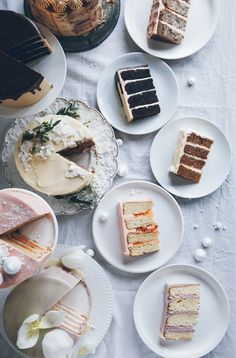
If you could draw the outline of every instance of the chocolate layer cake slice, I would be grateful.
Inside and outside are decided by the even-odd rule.
[[[0,103],[10,107],[23,107],[31,105],[37,102],[46,95],[52,86],[41,74],[33,70],[26,66],[21,62],[9,56],[4,52],[0,51],[0,69],[1,67],[0,76]]]
[[[153,204],[152,200],[148,199],[146,200],[132,201],[122,202],[118,203],[118,212],[120,223],[121,237],[124,253],[124,255],[129,256],[141,256],[148,253],[155,252],[160,250],[160,242],[158,237],[159,233],[158,230],[158,226],[155,220],[153,210]]]
[[[166,285],[165,292],[165,301],[163,313],[163,323],[161,329],[161,336],[163,339],[178,340],[190,340],[193,338],[195,331],[195,326],[198,321],[199,314],[200,298],[200,284],[173,284],[171,285]]]
[[[156,91],[150,71],[148,65],[139,66],[130,68],[123,68],[116,71],[115,78],[117,88],[128,122],[138,119],[148,117],[160,113],[160,109],[159,102]]]
[[[209,138],[199,134],[192,131],[187,132],[183,130],[180,131],[176,149],[173,156],[172,161],[169,171],[185,179],[198,183],[200,180],[202,175],[203,169],[206,164],[213,143],[213,139]]]
[[[149,39],[158,40],[175,44],[180,44],[184,37],[187,23],[188,19],[188,13],[190,5],[190,0],[153,0],[153,3],[150,16],[149,23],[147,30],[148,37]]]
[[[43,37],[38,28],[31,20],[23,15],[13,11],[4,10],[0,10],[0,50],[22,62],[26,63],[51,53],[51,49],[48,43],[44,37]]]

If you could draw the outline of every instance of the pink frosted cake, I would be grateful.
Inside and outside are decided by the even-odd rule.
[[[118,212],[120,225],[122,246],[123,246],[124,255],[129,256],[141,256],[148,253],[155,252],[160,250],[160,242],[158,238],[158,226],[155,220],[153,210],[153,202],[150,198],[145,200],[134,201],[130,201],[122,202],[118,203]]]
[[[42,227],[54,227],[54,220],[48,204],[42,199],[28,191],[19,189],[5,189],[0,192],[0,288],[6,288],[19,283],[31,276],[39,268],[52,252],[55,246],[57,238],[57,232],[51,232],[51,235],[46,236],[45,233],[41,236]]]
[[[193,338],[195,330],[195,326],[198,320],[199,315],[200,297],[200,284],[173,284],[171,285],[166,285],[165,292],[165,303],[163,313],[163,324],[161,328],[161,336],[163,339],[178,340],[190,340]]]
[[[94,327],[88,322],[89,318],[91,306],[89,291],[83,278],[83,274],[77,268],[77,260],[76,253],[74,250],[73,254],[68,253],[60,259],[52,259],[48,266],[35,276],[17,286],[8,296],[3,311],[3,319],[5,331],[12,344],[22,351],[29,357],[71,357],[74,347],[85,333],[90,331]],[[83,352],[76,346],[75,354],[79,356]],[[32,339],[29,332],[33,332],[37,337]],[[70,263],[69,267],[64,266],[63,261],[66,258],[65,262]],[[72,268],[73,263],[76,267]]]

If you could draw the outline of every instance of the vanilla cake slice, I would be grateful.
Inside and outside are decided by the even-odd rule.
[[[155,220],[153,210],[153,201],[149,199],[145,200],[131,201],[122,202],[118,203],[118,212],[120,223],[122,245],[123,247],[124,255],[129,256],[140,256],[148,253],[155,252],[160,250],[160,242],[158,237],[159,233],[158,230],[158,226]]]
[[[193,338],[195,331],[195,326],[198,321],[199,314],[200,298],[200,284],[173,284],[171,285],[166,285],[165,290],[165,303],[163,313],[163,321],[161,329],[161,336],[163,339],[178,340],[190,340]]]

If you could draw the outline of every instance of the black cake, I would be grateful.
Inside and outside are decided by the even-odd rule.
[[[123,68],[116,71],[115,78],[117,88],[128,122],[139,119],[155,115],[160,113],[160,107],[159,102],[156,91],[150,71],[148,65],[143,65],[130,68]]]

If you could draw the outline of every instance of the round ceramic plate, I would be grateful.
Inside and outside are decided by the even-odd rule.
[[[204,47],[211,38],[215,31],[219,16],[219,5],[218,0],[191,0],[191,4],[184,41],[179,45],[175,45],[158,41],[148,40],[147,35],[147,28],[153,0],[140,1],[139,6],[137,6],[136,0],[126,0],[125,7],[125,21],[128,32],[137,45],[146,52],[154,56],[166,59],[179,59],[191,55]]]
[[[229,143],[222,131],[215,125],[207,120],[189,117],[191,118],[183,118],[172,121],[159,131],[152,144],[150,155],[151,167],[154,175],[160,185],[173,194],[185,198],[197,198],[205,196],[213,192],[224,182],[228,175],[231,167],[231,151]],[[175,150],[179,131],[184,129],[185,130],[191,130],[210,137],[214,140],[207,162],[203,170],[202,177],[199,183],[190,182],[175,175],[169,172],[169,168],[171,164],[173,154]]]
[[[0,104],[0,117],[11,118],[16,118],[30,116],[39,112],[43,110],[49,106],[56,98],[60,93],[64,85],[66,76],[67,67],[65,55],[63,50],[59,42],[53,34],[47,29],[44,26],[37,24],[40,30],[45,37],[52,49],[52,53],[30,63],[26,65],[40,73],[51,83],[53,84],[53,88],[38,102],[31,106],[20,108],[12,108],[4,106]]]
[[[175,200],[162,188],[152,183],[141,181],[130,181],[115,187],[102,199],[94,214],[92,226],[93,235],[97,248],[100,253],[110,264],[123,271],[134,273],[142,273],[154,270],[166,264],[177,252],[182,242],[184,228],[183,217],[180,208]],[[159,236],[161,247],[161,251],[135,258],[131,257],[126,258],[123,254],[117,210],[117,205],[120,201],[151,198],[153,199],[155,216],[160,232]],[[109,213],[109,218],[105,223],[100,220],[101,214],[105,212]]]
[[[9,188],[7,189],[2,189],[1,192],[8,194],[21,193],[23,196],[26,203],[32,201],[32,197],[35,197],[37,200],[37,205],[40,205],[46,213],[50,213],[49,214],[35,221],[28,224],[24,227],[19,230],[20,233],[24,235],[28,238],[34,241],[36,240],[41,245],[50,249],[51,249],[52,254],[57,244],[58,234],[58,225],[57,220],[51,208],[46,201],[39,196],[34,193],[27,190],[16,188]],[[39,261],[37,267],[36,265],[35,270],[30,272],[31,274],[37,272],[42,265],[45,261]],[[17,283],[18,284],[29,277],[22,276],[24,277],[19,276]]]
[[[135,298],[133,311],[135,326],[140,336],[146,345],[154,352],[162,357],[169,358],[199,358],[211,351],[221,340],[225,334],[228,326],[230,317],[228,300],[224,290],[218,281],[206,271],[190,265],[170,265],[156,271],[146,278],[139,288]],[[197,283],[201,285],[200,302],[199,321],[196,326],[196,333],[194,337],[191,341],[165,341],[160,339],[160,329],[162,322],[162,313],[164,302],[164,288],[165,284],[174,284],[176,283]]]
[[[92,342],[94,349],[98,346],[104,338],[110,326],[113,315],[113,296],[111,284],[106,274],[100,265],[93,259],[90,256],[86,255],[86,259],[82,260],[80,265],[80,269],[85,275],[85,281],[89,291],[91,298],[92,305],[89,320],[95,327],[95,330],[89,331],[82,337],[80,339],[78,343],[78,350],[79,352],[79,347],[83,345],[83,341],[88,338]],[[14,351],[24,358],[29,358],[23,352],[18,350],[15,346],[12,345],[5,333],[2,318],[0,321],[0,333],[4,339]],[[61,257],[73,248],[67,245],[62,245],[58,244],[53,255],[55,257]],[[0,296],[0,309],[2,314],[5,301],[9,292]]]
[[[118,58],[107,67],[105,69],[100,77],[97,88],[97,99],[98,105],[105,118],[107,119],[112,126],[121,131],[129,134],[136,135],[146,134],[157,130],[169,121],[175,110],[178,103],[178,93],[179,91],[177,81],[174,73],[166,63],[149,55],[137,52],[138,53],[129,53]],[[154,83],[160,103],[161,111],[158,115],[153,116],[128,123],[117,91],[114,77],[117,70],[124,67],[129,67],[143,65],[148,63]]]
[[[100,113],[95,109],[78,100],[69,100],[58,98],[47,110],[40,112],[36,117],[41,117],[48,114],[56,114],[59,110],[63,112],[71,105],[76,108],[79,114],[78,120],[85,125],[96,139],[97,163],[96,172],[92,184],[79,193],[62,198],[58,198],[37,192],[41,196],[47,201],[57,215],[64,214],[70,215],[78,213],[84,209],[88,209],[94,207],[105,193],[111,186],[118,167],[118,163],[117,159],[118,153],[118,146],[115,138],[113,129]],[[9,186],[14,187],[25,188],[34,191],[34,189],[27,185],[23,180],[17,171],[13,155],[15,144],[19,136],[32,120],[35,116],[21,118],[16,120],[6,133],[2,150],[3,174]]]

